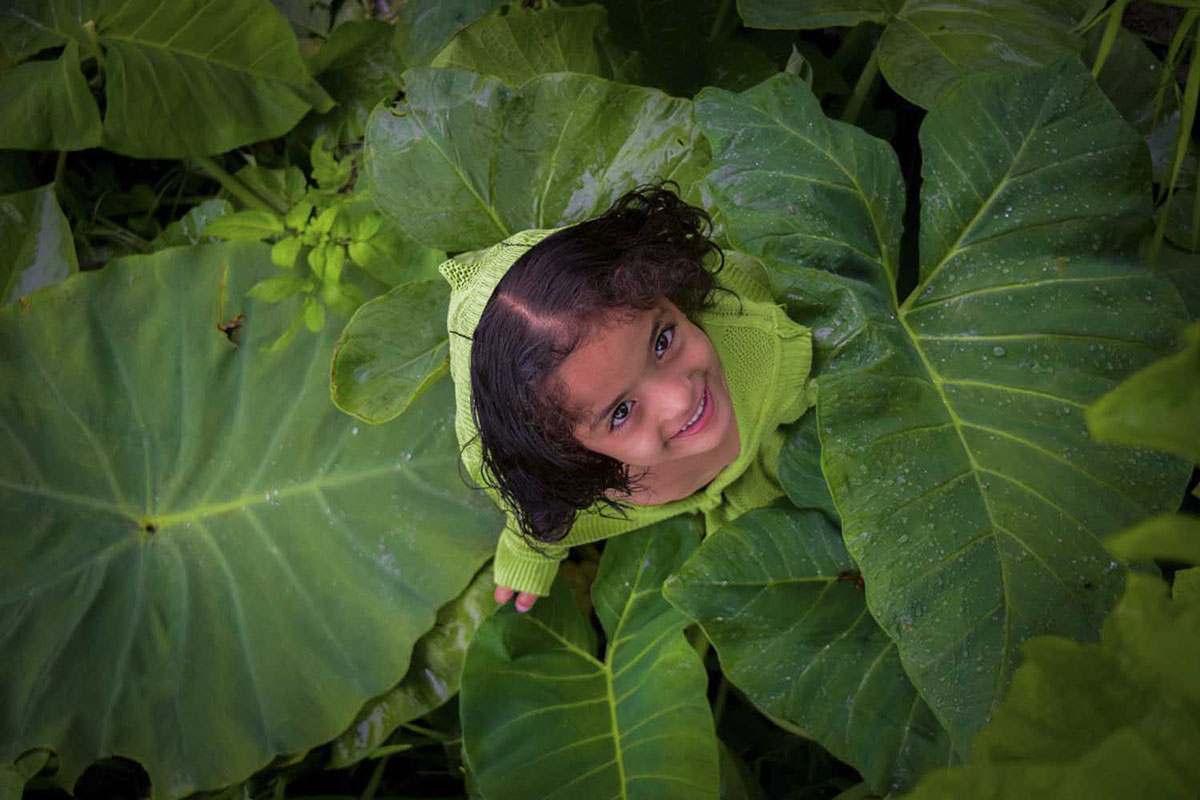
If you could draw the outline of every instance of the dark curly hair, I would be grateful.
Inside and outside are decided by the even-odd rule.
[[[709,238],[713,226],[707,212],[687,204],[664,184],[640,187],[622,196],[602,216],[553,233],[521,256],[499,282],[481,316],[473,338],[470,366],[473,418],[481,442],[484,476],[514,512],[523,535],[538,542],[554,542],[567,535],[579,511],[595,506],[622,514],[624,506],[607,495],[610,489],[627,496],[639,478],[616,459],[586,449],[573,438],[574,412],[567,407],[565,386],[551,379],[556,370],[612,308],[651,310],[664,296],[689,316],[710,306],[717,287],[714,275],[724,264],[723,252]],[[715,255],[716,267],[710,271],[703,262]]]

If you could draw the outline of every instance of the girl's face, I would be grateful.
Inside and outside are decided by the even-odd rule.
[[[657,468],[686,459],[686,467],[692,472],[708,470],[713,476],[730,461],[730,440],[737,438],[736,423],[722,365],[707,335],[668,300],[662,299],[653,310],[622,309],[608,314],[590,337],[564,360],[555,375],[564,383],[571,407],[582,412],[574,431],[576,439],[587,449],[618,459],[632,468]]]

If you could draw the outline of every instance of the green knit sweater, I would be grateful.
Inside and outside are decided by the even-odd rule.
[[[812,403],[813,388],[808,381],[811,363],[810,330],[790,320],[772,301],[757,263],[730,254],[717,276],[719,285],[733,291],[737,297],[718,291],[715,306],[697,315],[694,321],[708,336],[722,362],[731,396],[740,439],[740,454],[705,487],[682,499],[654,506],[629,506],[626,518],[615,518],[609,510],[603,516],[591,510],[580,512],[567,536],[555,543],[539,543],[536,550],[521,536],[511,512],[499,540],[494,567],[495,583],[522,592],[546,595],[568,548],[632,531],[680,514],[703,513],[708,533],[748,511],[765,505],[784,495],[778,483],[777,462],[784,438],[779,426],[796,420]],[[553,231],[541,230],[520,233],[495,246],[473,261],[449,260],[440,269],[452,286],[449,316],[451,374],[456,386],[456,430],[467,472],[482,485],[480,449],[470,410],[469,339],[497,283],[519,256]],[[499,496],[489,488],[488,493],[503,507]]]

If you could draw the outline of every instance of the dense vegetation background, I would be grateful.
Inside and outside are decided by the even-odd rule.
[[[1200,3],[1085,0],[608,0],[598,3],[456,0],[6,0],[0,17],[0,797],[459,798],[1193,797],[1200,773],[1200,541],[1194,469],[1200,454],[1200,209],[1193,132],[1200,89]],[[448,291],[435,269],[525,228],[558,226],[596,215],[624,190],[663,179],[712,213],[726,254],[763,275],[783,308],[814,331],[819,405],[790,431],[779,469],[789,498],[703,539],[698,521],[681,519],[573,553],[552,593],[525,616],[494,608],[488,564],[500,517],[459,474],[446,355]]]

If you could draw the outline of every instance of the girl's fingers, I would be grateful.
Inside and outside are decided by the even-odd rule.
[[[494,594],[494,598],[497,603],[504,604],[514,595],[514,590],[507,587],[497,585]]]
[[[515,603],[516,610],[519,612],[526,612],[531,608],[537,599],[537,595],[526,593],[519,593]]]

